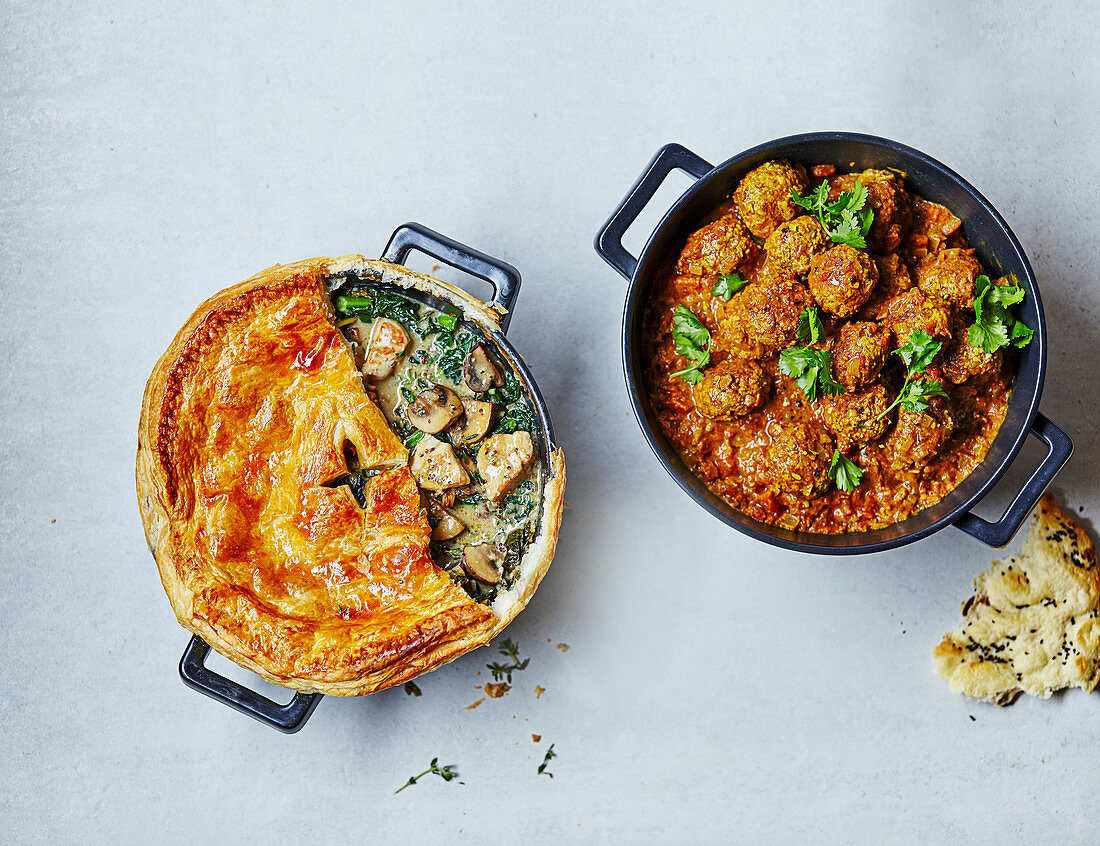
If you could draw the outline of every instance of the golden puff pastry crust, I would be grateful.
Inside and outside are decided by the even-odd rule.
[[[956,692],[1000,705],[1009,705],[1022,692],[1045,698],[1058,689],[1077,686],[1090,693],[1100,680],[1100,575],[1094,543],[1081,526],[1059,508],[1049,492],[1041,498],[1037,518],[1025,541],[1021,554],[995,563],[975,579],[975,593],[963,606],[963,625],[933,649],[934,667]]]
[[[366,393],[352,357],[335,325],[326,281],[351,271],[368,279],[417,288],[450,300],[487,333],[499,330],[499,314],[453,286],[393,264],[353,255],[272,267],[204,302],[184,325],[152,372],[143,398],[136,472],[140,512],[165,590],[180,623],[229,658],[273,682],[304,692],[362,695],[405,681],[490,641],[524,607],[551,563],[560,524],[565,477],[562,452],[552,449],[538,536],[525,555],[517,582],[488,608],[474,601],[434,565],[428,552],[430,530],[404,446]],[[346,454],[352,449],[362,468],[377,471],[367,482],[363,509],[339,479],[348,472]]]

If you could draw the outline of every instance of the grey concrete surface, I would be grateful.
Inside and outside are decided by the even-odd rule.
[[[593,234],[658,146],[675,139],[714,163],[762,141],[802,130],[845,129],[884,135],[924,150],[965,175],[1004,213],[1030,255],[1041,283],[1052,340],[1043,411],[1074,437],[1078,451],[1054,487],[1071,507],[1099,516],[1097,434],[1100,79],[1096,5],[1072,3],[439,3],[6,2],[0,9],[0,362],[0,840],[6,843],[704,843],[1095,843],[1100,700],[1074,692],[1001,710],[952,695],[931,669],[930,653],[993,552],[952,528],[894,553],[848,559],[806,557],[756,544],[700,512],[659,468],[633,420],[622,381],[618,339],[624,284],[591,250]],[[420,699],[395,690],[358,700],[325,699],[303,732],[286,738],[182,687],[175,666],[188,636],[176,624],[143,541],[133,488],[135,433],[144,379],[180,324],[209,294],[279,260],[380,250],[394,227],[414,219],[517,265],[525,280],[511,332],[546,392],[569,464],[568,505],[557,560],[533,602],[509,631],[531,661],[508,696],[468,711],[493,657],[484,649],[420,680]],[[434,757],[458,767],[463,784],[430,778],[396,796],[393,791]],[[535,771],[553,742],[552,779]]]

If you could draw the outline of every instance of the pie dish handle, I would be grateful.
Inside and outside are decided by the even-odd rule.
[[[415,222],[410,222],[396,228],[382,254],[383,259],[402,265],[411,250],[416,249],[451,266],[484,280],[492,286],[494,293],[490,306],[502,314],[500,324],[502,332],[506,332],[511,318],[513,305],[521,286],[521,277],[519,271],[511,265],[463,244]]]
[[[1048,453],[1029,478],[1001,518],[991,523],[971,513],[965,514],[953,524],[990,547],[1000,548],[1008,545],[1050,483],[1072,454],[1073,444],[1068,435],[1038,411],[1030,431],[1047,444]]]
[[[205,666],[204,661],[210,650],[210,646],[198,636],[194,634],[183,654],[179,667],[180,678],[189,687],[232,707],[236,710],[285,733],[293,733],[301,729],[319,703],[322,695],[297,693],[289,703],[281,705],[212,671]]]
[[[638,261],[622,244],[623,235],[649,203],[671,170],[680,169],[699,179],[712,170],[713,166],[680,144],[670,143],[659,150],[617,208],[597,233],[594,246],[598,254],[610,265],[628,280],[633,277]]]

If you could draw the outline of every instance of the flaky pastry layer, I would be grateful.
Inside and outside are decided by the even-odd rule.
[[[272,681],[302,691],[358,696],[408,680],[490,640],[524,607],[551,561],[560,523],[565,474],[561,450],[553,450],[538,537],[525,556],[517,583],[489,609],[475,602],[434,565],[427,551],[430,531],[404,447],[365,392],[351,356],[336,326],[325,286],[332,275],[352,271],[379,281],[417,288],[452,301],[488,333],[498,329],[498,314],[453,286],[387,262],[346,255],[272,267],[202,303],[157,363],[146,387],[139,430],[137,489],[147,539],[178,621],[224,655]],[[339,480],[348,471],[345,454],[353,449],[361,467],[377,471],[367,484],[365,509]]]

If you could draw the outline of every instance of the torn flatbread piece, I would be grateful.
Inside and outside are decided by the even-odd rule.
[[[1049,492],[1041,499],[1037,518],[1025,541],[1021,554],[995,563],[975,579],[975,594],[962,605],[963,624],[932,650],[935,668],[955,692],[1000,705],[1010,705],[1022,692],[1045,698],[1061,688],[1078,687],[1090,693],[1100,680],[1100,576],[1094,543],[1080,525],[1058,508]]]

